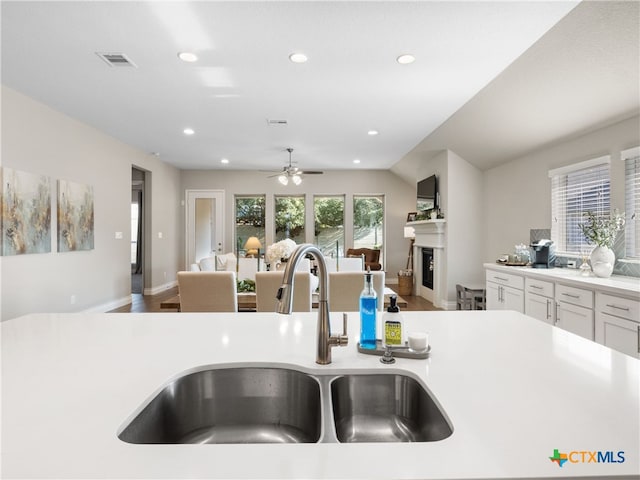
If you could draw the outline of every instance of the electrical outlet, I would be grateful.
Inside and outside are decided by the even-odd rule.
[[[123,232],[115,232],[115,239],[123,239]]]
[[[575,260],[568,260],[567,263],[567,268],[571,268],[573,269],[577,268],[577,261]]]
[[[74,294],[73,293],[70,297],[70,304],[72,305],[76,304],[76,295]]]

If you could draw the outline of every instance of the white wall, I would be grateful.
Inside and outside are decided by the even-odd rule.
[[[550,169],[609,154],[611,155],[611,185],[612,207],[624,212],[624,163],[620,159],[620,151],[640,144],[640,117],[636,116],[629,119],[562,143],[540,149],[495,168],[488,170],[484,173],[484,184],[486,231],[484,261],[492,262],[502,253],[511,253],[515,245],[520,243],[529,244],[529,229],[551,229],[551,187],[548,173]]]
[[[447,225],[447,284],[448,300],[454,303],[456,295],[456,283],[465,284],[484,283],[484,272],[481,266],[484,250],[484,226],[485,210],[483,200],[483,173],[477,168],[466,161],[450,150],[448,154]]]
[[[160,286],[174,279],[178,268],[180,239],[179,172],[156,158],[117,141],[89,126],[72,119],[13,90],[2,86],[2,166],[51,177],[52,183],[52,253],[10,256],[2,257],[1,319],[5,320],[33,312],[70,312],[91,309],[105,310],[128,303],[130,299],[130,232],[131,166],[136,166],[149,172],[151,201],[150,222],[152,232],[163,231],[163,239],[154,234],[149,253],[153,267],[148,279],[151,285]],[[95,235],[94,250],[57,254],[56,183],[59,178],[94,186]],[[115,232],[123,232],[123,239],[115,240]],[[75,296],[75,304],[71,303],[71,296]]]
[[[416,165],[416,182],[433,174],[438,176],[438,187],[440,195],[440,207],[446,221],[445,232],[445,240],[444,265],[440,266],[446,287],[444,297],[450,309],[455,303],[456,283],[469,284],[482,282],[483,278],[482,262],[484,235],[483,173],[453,151],[444,150],[434,155],[428,156]]]
[[[267,178],[268,174],[251,171],[231,171],[218,170],[208,171],[184,170],[182,174],[182,190],[191,189],[225,189],[225,247],[229,252],[234,244],[233,234],[234,228],[234,196],[245,194],[266,194],[266,212],[273,212],[273,195],[306,194],[306,203],[308,215],[306,232],[308,242],[313,242],[312,204],[314,195],[346,194],[345,213],[346,248],[353,246],[351,241],[353,228],[352,197],[359,194],[385,195],[385,249],[387,278],[392,281],[396,280],[397,271],[406,267],[409,245],[409,241],[403,237],[403,229],[408,211],[415,211],[416,203],[416,195],[415,184],[408,184],[391,172],[382,170],[344,171],[327,171],[322,175],[306,176],[300,186],[289,185],[285,187],[278,183],[277,178]],[[267,218],[267,245],[273,242],[272,232],[273,222]],[[182,249],[184,257],[184,243]]]

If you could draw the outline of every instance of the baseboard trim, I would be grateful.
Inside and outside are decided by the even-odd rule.
[[[128,305],[132,303],[132,296],[128,295],[119,299],[96,306],[90,308],[82,311],[84,313],[101,313],[108,312],[115,309]]]
[[[155,295],[161,293],[166,290],[173,288],[177,286],[177,280],[155,287],[151,288],[145,288],[143,293],[145,296],[148,295]]]

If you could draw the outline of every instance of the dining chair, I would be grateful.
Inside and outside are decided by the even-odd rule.
[[[456,284],[456,310],[472,310],[472,305],[473,299],[470,293],[460,284]]]
[[[178,282],[181,312],[237,312],[237,292],[235,272],[220,271],[203,271],[199,272],[181,271],[178,275]]]
[[[364,257],[360,256],[353,256],[351,257],[325,257],[325,262],[328,272],[334,272],[338,271],[343,272],[361,272],[365,271]]]
[[[256,310],[259,312],[276,312],[277,301],[276,297],[278,290],[283,283],[284,275],[284,271],[262,271],[256,273]],[[302,272],[296,271],[294,279],[293,306],[293,311],[302,312],[307,312],[311,311],[312,303],[311,278],[312,274],[309,272]]]
[[[355,272],[339,271],[337,272],[329,272],[329,305],[330,311],[359,311],[359,301],[360,295],[364,288],[364,284],[365,272]],[[384,295],[385,271],[371,271],[373,286],[378,298],[378,311],[384,310]]]

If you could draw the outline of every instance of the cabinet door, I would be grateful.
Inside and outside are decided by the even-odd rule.
[[[640,323],[621,318],[599,311],[596,315],[596,341],[606,346],[636,358],[640,358]]]
[[[503,287],[492,282],[486,282],[486,306],[487,310],[499,310],[503,309],[502,296],[502,289]]]
[[[557,316],[556,321],[557,326],[571,332],[579,335],[590,340],[594,340],[594,310],[562,302],[558,302]]]
[[[531,294],[527,292],[525,295],[525,314],[550,324],[554,323],[555,312],[554,303],[552,299],[536,294]]]
[[[521,313],[524,313],[524,294],[523,290],[504,286],[506,287],[502,287],[503,291],[502,294],[503,306],[502,308],[506,310],[514,310]]]

